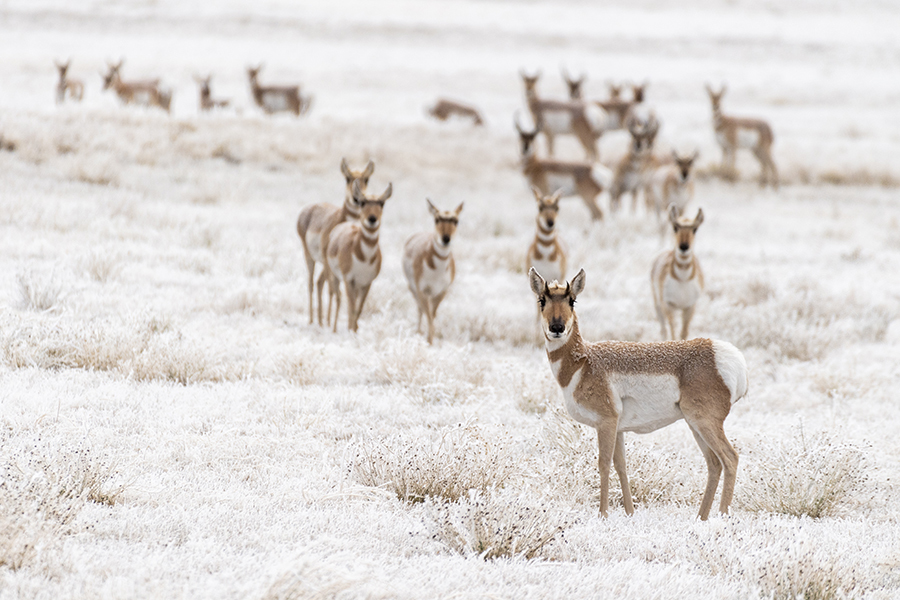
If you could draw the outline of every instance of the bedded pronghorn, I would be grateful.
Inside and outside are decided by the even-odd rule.
[[[520,72],[524,85],[528,107],[536,127],[544,135],[547,142],[547,149],[550,156],[554,155],[554,140],[556,135],[574,135],[584,148],[588,161],[593,162],[598,160],[597,141],[602,135],[607,116],[599,106],[579,101],[542,100],[537,94],[536,87],[540,74],[532,76]]]
[[[563,197],[580,196],[590,212],[593,219],[598,220],[603,219],[603,214],[596,200],[598,195],[611,184],[612,174],[608,168],[599,163],[578,163],[538,159],[535,154],[535,139],[538,133],[537,128],[530,132],[524,131],[516,120],[515,125],[520,137],[521,163],[522,171],[531,186],[536,188],[546,195],[558,190]]]
[[[263,63],[255,67],[246,67],[252,95],[254,102],[268,114],[279,112],[292,112],[298,116],[307,112],[311,105],[312,100],[311,96],[301,96],[299,85],[276,86],[261,86],[258,81],[258,75],[263,67]]]
[[[702,210],[698,210],[696,217],[692,220],[678,214],[677,208],[673,204],[669,212],[669,219],[675,233],[675,249],[661,252],[654,260],[651,272],[651,284],[655,308],[661,328],[661,334],[664,339],[676,339],[675,318],[676,311],[681,311],[682,323],[680,339],[687,340],[689,327],[697,302],[704,289],[704,278],[699,262],[693,251],[694,240],[696,232],[703,220]]]
[[[754,118],[742,118],[724,115],[721,110],[721,99],[727,88],[723,85],[717,93],[707,84],[706,89],[710,99],[712,108],[714,129],[717,141],[723,152],[723,167],[730,176],[736,174],[735,165],[736,151],[741,148],[750,149],[761,165],[760,186],[771,184],[774,188],[778,188],[778,173],[772,157],[771,149],[774,139],[772,129],[766,121]]]
[[[532,187],[532,191],[537,202],[538,213],[536,219],[536,230],[535,237],[528,250],[526,261],[526,270],[533,268],[543,277],[548,280],[563,280],[566,272],[566,249],[564,243],[558,239],[556,226],[558,221],[559,203],[561,194],[559,190],[551,195],[545,195],[537,187]]]
[[[693,165],[699,155],[696,150],[691,156],[680,156],[677,151],[672,151],[673,163],[664,164],[654,169],[649,176],[644,192],[648,208],[654,207],[658,219],[666,208],[673,205],[677,210],[677,216],[681,216],[689,202],[693,199],[694,191],[694,181],[692,170]]]
[[[62,64],[56,61],[54,63],[59,73],[59,80],[56,89],[56,103],[59,104],[64,102],[66,95],[73,100],[80,101],[83,99],[84,85],[82,81],[78,79],[68,78],[67,73],[72,60]]]
[[[199,87],[199,107],[201,111],[209,111],[218,108],[224,108],[228,106],[231,100],[226,99],[216,99],[212,98],[211,87],[210,87],[212,75],[201,77],[194,74],[194,78]]]
[[[637,207],[637,193],[644,188],[648,175],[658,164],[653,155],[653,147],[659,126],[655,116],[651,113],[647,120],[642,120],[630,115],[627,126],[632,139],[628,152],[619,162],[616,167],[610,191],[610,210],[614,211],[619,209],[622,194],[631,193],[633,210]]]
[[[478,110],[472,106],[452,100],[439,98],[435,105],[427,109],[427,114],[441,121],[445,121],[452,116],[472,119],[475,126],[482,126],[484,123],[483,119]]]
[[[546,282],[534,269],[529,274],[531,288],[537,297],[546,348],[552,372],[562,389],[567,411],[574,420],[597,429],[601,483],[600,511],[606,517],[608,513],[609,478],[611,462],[621,482],[625,512],[630,515],[634,509],[627,476],[624,449],[624,432],[649,433],[684,418],[706,460],[708,477],[699,512],[702,521],[708,518],[723,469],[724,479],[719,510],[727,514],[733,495],[739,457],[725,435],[723,424],[733,404],[747,393],[748,373],[743,355],[730,343],[709,339],[648,343],[608,341],[590,343],[582,339],[574,307],[576,298],[584,290],[585,274],[582,269],[570,282]]]
[[[104,81],[103,90],[112,88],[123,103],[128,104],[132,103],[145,106],[157,106],[168,112],[170,111],[172,92],[161,87],[159,79],[131,81],[127,82],[123,81],[120,73],[124,60],[120,60],[117,64],[108,64],[108,72],[101,75]]]
[[[307,206],[301,210],[297,223],[297,230],[303,246],[308,272],[309,312],[309,323],[313,324],[313,286],[315,269],[318,262],[324,266],[317,282],[318,324],[323,325],[322,291],[325,283],[329,282],[328,321],[330,325],[332,302],[336,290],[329,279],[329,273],[324,251],[328,244],[330,233],[335,226],[345,221],[359,219],[359,207],[354,199],[352,190],[354,183],[358,183],[361,192],[365,192],[369,179],[374,171],[374,163],[370,160],[363,170],[351,170],[347,164],[346,159],[342,159],[340,169],[346,180],[345,198],[341,208],[328,203],[319,203]]]
[[[348,300],[348,329],[355,332],[370,286],[379,273],[381,265],[381,253],[379,245],[379,232],[384,204],[392,195],[392,186],[390,182],[382,195],[376,198],[367,196],[361,189],[359,181],[352,183],[352,197],[359,206],[359,219],[355,222],[350,221],[338,224],[332,229],[325,252],[336,295],[336,311],[333,331],[337,332],[337,324],[340,307],[340,281],[344,282]]]
[[[437,310],[455,277],[455,262],[450,249],[450,244],[458,225],[459,215],[463,208],[463,202],[453,211],[442,211],[437,209],[430,200],[426,199],[430,213],[434,218],[435,227],[433,232],[421,232],[413,235],[406,241],[404,248],[402,266],[410,290],[416,300],[418,311],[418,320],[417,331],[421,333],[422,315],[426,316],[428,325],[427,340],[430,345],[433,341],[434,333],[434,321]]]

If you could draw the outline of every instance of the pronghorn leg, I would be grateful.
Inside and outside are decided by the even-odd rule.
[[[691,424],[691,430],[697,443],[701,450],[707,463],[708,473],[707,483],[701,503],[699,514],[702,521],[707,519],[712,506],[716,489],[721,475],[722,467],[722,463],[713,451],[711,450],[697,430]]]
[[[337,326],[339,318],[341,303],[341,295],[340,282],[337,278],[333,278],[335,285],[335,310],[333,326],[333,332],[336,333],[337,331]],[[348,304],[350,304],[349,299],[349,291],[348,292]],[[348,312],[350,312],[350,309],[348,305]],[[347,286],[348,290],[350,286]],[[329,323],[330,321],[330,315],[329,317]]]
[[[356,312],[356,317],[354,321],[354,332],[358,323],[358,320],[361,315],[371,284],[370,284],[360,288],[358,296],[358,302]]]
[[[309,309],[309,324],[313,324],[313,315],[314,311],[313,298],[314,281],[315,261],[306,250],[305,243],[304,244],[305,257],[308,271],[308,287]],[[321,300],[320,302],[320,325],[321,323]]]
[[[695,306],[691,306],[682,310],[682,324],[681,335],[680,339],[684,340],[688,339],[688,332],[690,323],[694,314]],[[674,335],[674,329],[673,332]]]
[[[578,193],[591,214],[591,218],[594,220],[603,220],[603,215],[602,211],[597,204],[597,196],[600,192],[599,188],[588,185],[580,185],[578,188]]]
[[[661,336],[664,341],[669,339],[666,316],[663,309],[661,305],[661,301],[654,298],[656,311],[658,320],[660,324],[661,330]]]
[[[739,458],[737,453],[726,437],[721,422],[710,422],[708,415],[706,421],[698,420],[691,426],[697,428],[698,432],[710,450],[715,456],[720,464],[720,469],[724,469],[724,475],[719,512],[727,515],[733,495]],[[710,493],[708,480],[707,490],[703,500],[709,494],[709,506],[706,506],[706,514],[700,513],[701,519],[705,519],[708,515],[715,489],[715,485]],[[716,477],[716,485],[718,481],[718,471]]]
[[[634,511],[633,502],[629,483],[627,475],[624,451],[624,432],[618,432],[616,438],[616,443],[613,457],[614,467],[618,476],[622,490],[624,507],[627,515],[632,515]]]
[[[327,265],[320,275],[316,283],[318,308],[318,322],[320,326],[323,324],[323,307],[322,296],[323,288],[327,280],[329,280],[329,305],[328,320],[330,323],[331,305],[331,288]],[[312,314],[310,322],[312,324]]]
[[[348,330],[355,332],[356,330],[356,323],[358,316],[358,311],[357,311],[359,291],[355,285],[346,284],[348,311]]]
[[[549,156],[554,156],[554,136],[546,131],[544,131],[545,139],[546,139],[547,151]]]
[[[668,325],[668,332],[666,336],[666,340],[675,340],[675,334],[676,330],[675,323],[675,311],[669,308],[665,309]]]
[[[424,300],[426,315],[428,329],[427,334],[427,341],[430,346],[433,343],[435,306],[433,297],[426,297]]]
[[[609,482],[610,468],[615,450],[617,435],[617,421],[614,419],[604,419],[597,428],[599,453],[598,458],[598,464],[601,480],[601,490],[600,509],[603,517],[608,517],[609,491]]]

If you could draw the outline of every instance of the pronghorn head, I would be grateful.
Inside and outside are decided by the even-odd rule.
[[[532,191],[537,202],[538,206],[538,219],[543,229],[550,231],[554,229],[559,210],[561,193],[562,195],[562,190],[558,190],[553,194],[549,196],[545,196],[537,187],[532,186]]]
[[[690,256],[696,232],[703,220],[703,216],[702,209],[698,209],[696,217],[692,220],[683,216],[679,216],[679,210],[674,204],[669,206],[669,220],[673,227],[676,240],[676,251],[680,257],[686,258]]]
[[[554,280],[548,284],[539,273],[532,267],[529,272],[529,278],[532,290],[537,297],[540,314],[542,330],[547,341],[556,341],[565,343],[572,331],[575,320],[574,306],[577,296],[583,291],[585,283],[585,273],[582,268],[569,282],[560,283]]]
[[[726,93],[727,87],[724,83],[722,85],[717,93],[709,84],[706,84],[706,90],[710,99],[713,110],[716,111],[720,109],[721,103],[721,99],[724,95]]]
[[[380,225],[384,204],[390,197],[392,193],[392,185],[390,182],[381,196],[375,197],[368,196],[361,190],[359,180],[354,180],[352,187],[352,195],[355,202],[359,207],[360,211],[359,215],[359,219],[363,227],[370,230],[376,230]]]
[[[444,247],[448,247],[454,234],[458,226],[459,216],[463,208],[464,203],[461,203],[455,210],[449,211],[442,211],[435,207],[431,201],[426,198],[429,210],[435,221],[435,239]]]
[[[535,151],[534,146],[534,141],[540,131],[537,127],[532,131],[530,132],[523,130],[518,120],[518,116],[517,114],[514,123],[520,138],[520,148],[522,157],[526,157],[533,156]]]
[[[642,103],[644,100],[645,91],[648,84],[646,82],[639,84],[631,84],[632,92],[632,98],[634,103]]]
[[[373,173],[375,166],[373,161],[370,159],[364,169],[360,170],[351,170],[348,165],[346,158],[342,158],[340,169],[346,180],[346,191],[345,200],[351,202],[354,200],[353,189],[354,182],[359,182],[360,192],[364,194],[366,192],[369,179]]]
[[[60,63],[54,60],[54,63],[59,72],[60,80],[65,80],[69,66],[70,66],[71,60],[70,60],[65,63]]]
[[[652,112],[647,119],[643,120],[633,115],[628,118],[626,125],[628,130],[632,137],[632,152],[638,155],[651,153],[653,146],[660,124]]]
[[[256,85],[259,72],[263,69],[264,63],[260,63],[258,66],[254,67],[249,66],[246,68],[249,80],[252,85]]]
[[[536,86],[538,81],[540,77],[540,71],[536,72],[534,75],[530,75],[524,72],[525,71],[520,71],[520,75],[523,81],[525,88],[526,95],[530,95],[536,93]]]
[[[609,92],[609,100],[619,100],[621,96],[622,88],[624,86],[611,83],[613,82],[608,82],[607,85]]]
[[[200,89],[201,96],[206,98],[210,97],[211,93],[210,82],[211,84],[211,75],[204,77],[195,74],[193,77],[195,81],[198,85]]]
[[[116,81],[120,79],[120,70],[123,64],[124,60],[120,60],[117,64],[114,64],[107,62],[108,70],[106,74],[100,73],[104,81],[103,90],[109,89]]]
[[[677,151],[673,151],[672,155],[677,167],[682,182],[687,181],[690,175],[693,164],[700,154],[696,150],[691,156],[680,156]]]
[[[572,100],[578,100],[582,99],[582,86],[586,78],[586,74],[582,74],[578,79],[572,79],[567,70],[563,67],[562,71],[562,75],[567,85],[569,92],[569,98]]]

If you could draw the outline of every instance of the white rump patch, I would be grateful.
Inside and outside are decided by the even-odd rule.
[[[609,380],[619,412],[618,431],[626,431],[640,433],[648,433],[666,426],[682,418],[683,414],[678,405],[680,398],[680,390],[677,378],[671,374],[633,374],[609,373]]]
[[[730,391],[732,405],[747,393],[749,385],[748,369],[743,354],[734,346],[728,342],[712,340],[716,367],[723,381]]]

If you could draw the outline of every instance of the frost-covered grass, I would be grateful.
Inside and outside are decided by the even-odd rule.
[[[429,1],[296,3],[114,3],[102,6],[17,1],[4,3],[0,20],[0,561],[0,600],[8,598],[699,598],[894,598],[900,589],[900,441],[895,432],[900,416],[900,216],[896,200],[900,131],[896,117],[897,15],[886,3],[788,2],[581,3]],[[626,456],[636,513],[625,517],[618,480],[612,476],[610,517],[599,518],[596,434],[569,419],[536,336],[535,309],[522,264],[534,231],[533,199],[518,172],[512,113],[523,108],[518,69],[542,69],[541,92],[562,96],[559,66],[588,73],[587,94],[602,97],[605,80],[649,80],[648,97],[662,121],[659,149],[699,147],[701,168],[695,203],[707,217],[696,238],[708,285],[691,333],[730,340],[746,353],[752,386],[724,424],[741,457],[731,515],[696,519],[706,476],[705,461],[683,422],[646,436],[626,435]],[[306,274],[294,222],[302,205],[343,198],[342,156],[355,166],[374,159],[373,187],[395,186],[382,225],[383,269],[372,288],[357,336],[347,333],[345,312],[337,334],[307,323]],[[559,222],[572,268],[588,272],[577,313],[587,339],[658,340],[649,284],[651,259],[672,242],[653,216],[626,211],[594,225],[578,200],[564,200]],[[424,198],[444,207],[466,202],[453,246],[458,278],[438,312],[434,346],[415,333],[416,309],[399,267],[403,241],[432,224]],[[775,156],[786,184],[776,192],[755,187],[756,163],[742,155],[738,182],[722,181],[703,83],[729,82],[725,111],[769,118],[776,133]],[[127,77],[161,76],[175,91],[173,114],[119,105],[96,76],[105,58],[121,56]],[[300,82],[317,98],[310,115],[265,117],[250,105],[243,67],[265,60],[264,82]],[[422,109],[440,95],[458,97],[483,109],[488,127],[426,121]],[[69,58],[87,87],[84,103],[53,105],[53,58]],[[232,97],[234,109],[198,116],[192,74],[212,71],[215,96]],[[625,148],[625,134],[613,132],[601,140],[602,160],[611,166]],[[559,139],[561,157],[581,156],[572,140]]]

